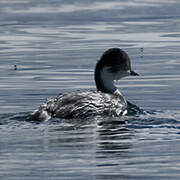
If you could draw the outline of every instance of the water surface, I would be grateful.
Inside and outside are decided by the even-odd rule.
[[[180,112],[180,95],[179,91],[180,83],[180,76],[179,72],[180,64],[179,58],[180,30],[179,1],[175,0],[170,1],[162,0],[156,1],[152,0],[120,1],[72,1],[54,0],[50,2],[46,0],[0,0],[0,7],[0,123],[0,180],[23,179],[79,179],[164,179],[180,179],[180,162],[179,158],[180,152]],[[30,122],[26,120],[27,115],[49,97],[55,97],[58,93],[95,89],[93,74],[94,67],[103,52],[110,47],[119,47],[127,51],[131,59],[133,69],[142,76],[122,79],[117,85],[127,100],[143,109],[146,113],[119,118],[97,118],[86,121],[78,120],[53,119],[47,122]],[[14,70],[14,65],[17,65],[17,71]]]

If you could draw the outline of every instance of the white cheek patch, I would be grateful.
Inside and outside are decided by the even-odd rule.
[[[110,68],[108,67],[104,67],[101,72],[101,78],[108,81],[110,80],[111,82],[113,79],[114,74],[110,72]]]
[[[109,81],[118,80],[122,78],[130,75],[131,71],[129,69],[128,71],[120,70],[116,72],[114,72],[114,73],[110,71],[110,67],[104,67],[101,72],[101,76],[105,81]]]
[[[120,71],[115,74],[114,75],[114,80],[118,80],[122,78],[130,75],[130,71]]]

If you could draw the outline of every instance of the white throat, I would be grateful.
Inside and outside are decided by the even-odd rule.
[[[114,80],[118,80],[122,78],[130,75],[130,71],[119,71],[115,73],[112,73],[109,69],[109,67],[105,67],[101,70],[100,74],[100,78],[103,85],[105,89],[107,89],[109,92],[114,93],[117,89],[117,88],[114,84]]]
[[[108,68],[106,67],[104,67],[101,72],[100,74],[100,78],[103,84],[106,89],[113,93],[117,89],[114,84],[114,78],[112,73],[108,72]]]

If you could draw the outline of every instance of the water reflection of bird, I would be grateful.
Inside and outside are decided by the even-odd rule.
[[[103,53],[101,59],[97,63],[95,69],[95,80],[97,91],[75,92],[63,94],[58,95],[56,98],[47,100],[47,101],[31,114],[31,118],[37,120],[47,120],[52,117],[63,118],[84,118],[93,116],[97,115],[114,116],[121,116],[127,114],[127,103],[125,99],[121,93],[114,84],[114,80],[118,80],[122,78],[130,75],[134,76],[139,75],[131,70],[131,66],[130,59],[126,52],[118,48],[112,48]]]

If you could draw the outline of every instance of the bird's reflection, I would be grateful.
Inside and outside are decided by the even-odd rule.
[[[126,158],[129,156],[129,151],[132,147],[133,135],[133,130],[129,129],[126,123],[126,117],[122,118],[99,117],[91,119],[85,121],[81,120],[63,120],[51,123],[48,127],[49,127],[48,132],[46,132],[46,138],[48,135],[48,147],[50,148],[54,147],[58,148],[64,152],[69,152],[73,153],[70,156],[81,153],[84,153],[87,157],[91,156],[97,161],[96,166],[115,166],[120,162],[116,161],[111,162],[112,159],[119,159],[123,157]],[[98,160],[101,159],[101,161]]]
[[[133,137],[133,131],[126,127],[126,117],[124,117],[120,119],[118,118],[108,118],[104,119],[98,123],[99,127],[98,129],[97,144],[96,157],[99,158],[103,158],[107,159],[112,158],[118,158],[119,156],[124,157],[128,157],[129,151],[132,145],[131,144]],[[99,164],[100,167],[103,164]],[[110,164],[113,165],[115,164]]]

